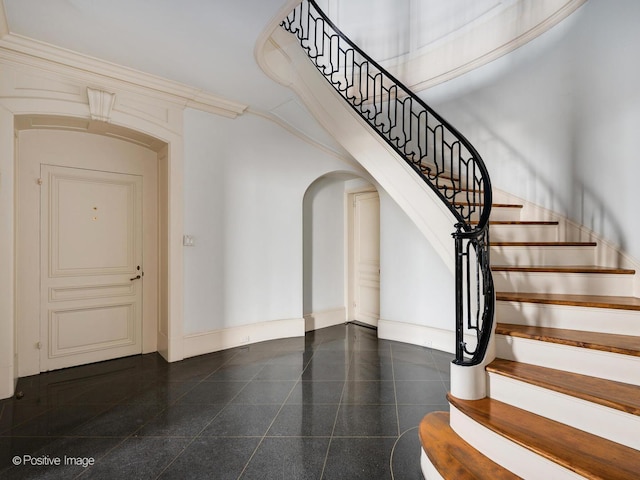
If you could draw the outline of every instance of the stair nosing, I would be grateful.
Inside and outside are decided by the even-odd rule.
[[[640,357],[640,337],[636,336],[574,330],[503,323],[496,323],[496,334],[563,345],[636,357]]]
[[[595,274],[633,275],[635,274],[635,270],[623,268],[592,266],[559,266],[555,265],[551,266],[523,265],[492,265],[490,270],[497,272],[517,272],[540,273],[572,273]]]
[[[594,242],[527,242],[519,242],[491,242],[490,246],[513,247],[517,247],[521,246],[526,247],[596,247],[598,243]]]
[[[496,292],[496,301],[543,304],[548,305],[558,305],[621,310],[640,311],[640,298],[632,297],[593,295],[559,294],[524,293],[506,292]],[[637,304],[623,303],[635,300]]]
[[[490,219],[489,224],[495,226],[500,225],[504,226],[505,225],[532,226],[558,226],[560,222],[556,221],[533,221],[511,220],[499,220],[491,221]],[[477,224],[479,222],[474,220],[469,223],[473,224]]]
[[[496,358],[486,368],[487,372],[496,374],[587,401],[636,416],[640,416],[640,386],[561,370],[504,359]],[[593,391],[611,392],[616,391],[616,396],[600,395]],[[623,402],[619,401],[621,396],[636,399],[635,404],[627,401]],[[519,365],[522,372],[514,373],[513,365]],[[589,387],[589,391],[579,387]],[[559,380],[560,376],[563,380]]]
[[[427,455],[432,464],[443,478],[447,479],[452,478],[456,480],[477,480],[479,474],[486,478],[486,474],[490,474],[492,479],[505,480],[515,480],[521,478],[484,455],[463,439],[451,428],[449,420],[450,416],[449,412],[437,411],[427,414],[420,423],[419,434],[422,449]],[[442,459],[443,455],[447,462],[454,463],[457,467],[466,469],[462,471],[458,469],[451,472],[445,469],[454,467],[450,464],[445,466]],[[437,435],[430,433],[429,428],[444,428],[444,434]],[[433,449],[429,448],[434,442],[440,451],[445,444],[446,452],[438,451],[434,453]]]
[[[491,206],[493,208],[516,208],[520,209],[524,206],[520,204],[497,203],[492,203]],[[465,202],[455,201],[451,203],[456,206],[484,206],[484,203],[474,202]]]
[[[530,412],[487,397],[479,400],[461,400],[448,393],[447,397],[452,406],[471,419],[491,431],[516,444],[561,466],[587,478],[595,478],[605,480],[629,480],[637,478],[636,456],[640,462],[640,453],[636,450]],[[622,459],[630,458],[631,466],[622,463]],[[532,433],[528,438],[522,432]]]

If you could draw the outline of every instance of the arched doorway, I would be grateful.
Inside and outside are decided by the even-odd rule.
[[[303,312],[307,331],[351,321],[358,321],[376,327],[379,313],[379,203],[369,201],[377,196],[377,189],[369,181],[351,173],[335,172],[320,177],[310,185],[305,194],[303,204]],[[362,255],[359,259],[378,264],[373,267],[377,283],[370,277],[364,277],[358,268],[364,266],[356,260],[356,255]]]
[[[158,295],[159,287],[167,281],[161,274],[163,260],[159,241],[161,218],[166,209],[159,200],[166,187],[159,180],[159,168],[167,154],[167,144],[149,136],[123,127],[71,117],[16,116],[16,222],[17,316],[18,377],[49,370],[158,350],[159,314],[162,308]]]

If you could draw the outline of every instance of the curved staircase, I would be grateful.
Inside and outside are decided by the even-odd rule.
[[[567,241],[560,221],[532,221],[523,205],[495,203],[493,207],[497,220],[492,222],[492,268],[496,289],[496,359],[486,366],[487,397],[477,400],[463,400],[449,395],[450,412],[434,412],[425,417],[420,426],[423,473],[427,479],[575,479],[640,479],[640,299],[632,296],[636,275],[633,269],[595,265],[597,242]]]
[[[344,36],[311,0],[304,0],[285,14],[281,29],[271,30],[256,56],[265,73],[294,89],[317,119],[377,181],[419,227],[456,276],[456,355],[451,376],[450,411],[427,414],[420,426],[422,472],[427,479],[635,479],[640,478],[640,300],[633,297],[638,276],[633,269],[619,267],[596,242],[586,242],[562,221],[541,216],[536,208],[493,193],[486,166],[471,144],[454,128]],[[451,248],[451,228],[455,223],[455,249]]]

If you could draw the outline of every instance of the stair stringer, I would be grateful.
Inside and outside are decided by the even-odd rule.
[[[451,235],[454,231],[455,217],[440,198],[410,166],[358,115],[318,72],[293,36],[277,27],[264,43],[256,47],[256,57],[261,67],[270,77],[294,90],[314,117],[371,175],[417,226],[453,274],[454,270],[454,244]]]

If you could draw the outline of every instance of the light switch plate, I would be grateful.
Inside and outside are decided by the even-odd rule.
[[[195,246],[195,237],[192,235],[183,235],[183,246]]]

